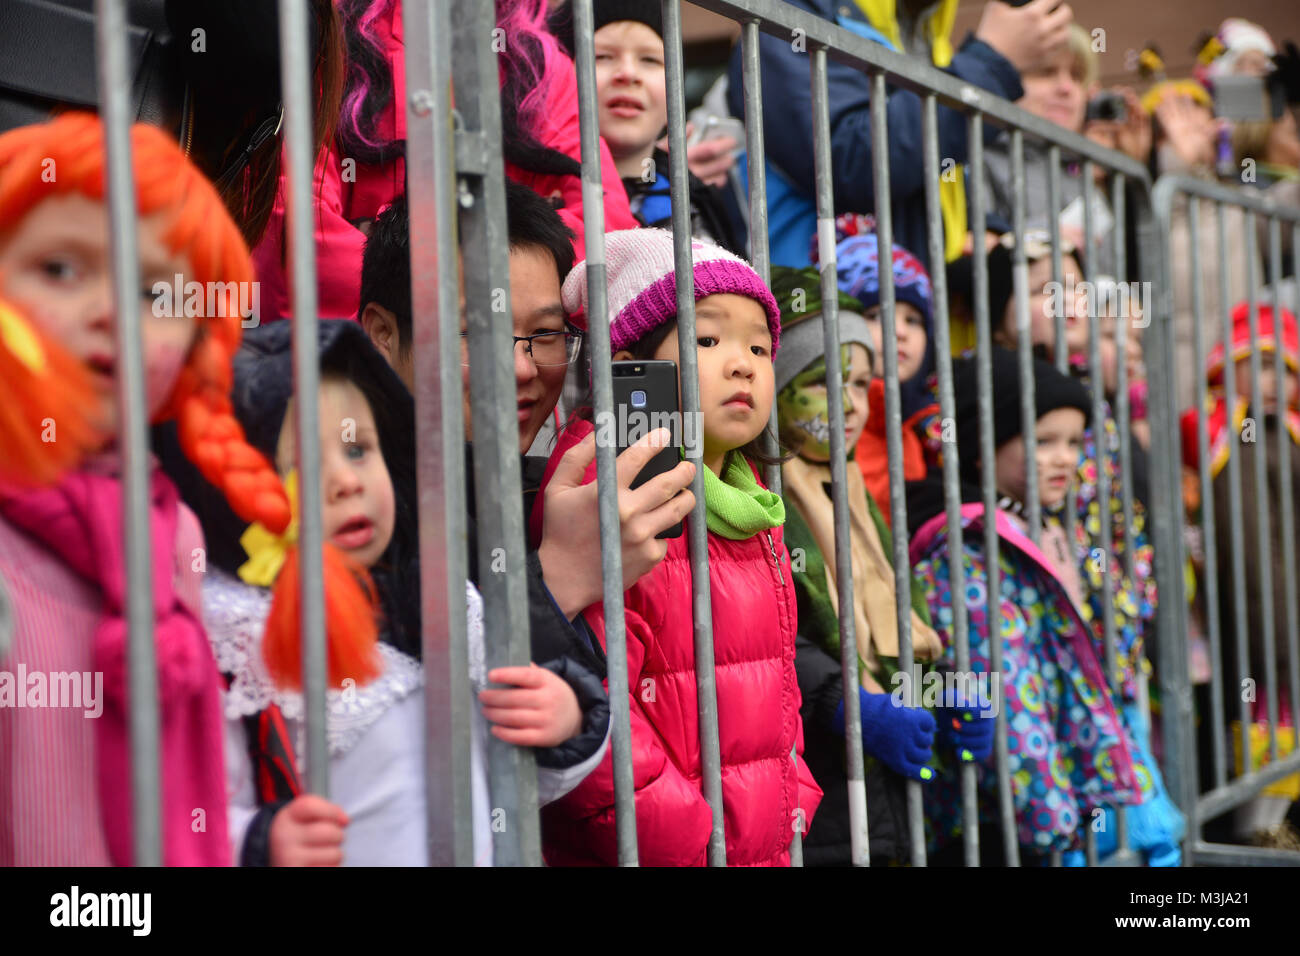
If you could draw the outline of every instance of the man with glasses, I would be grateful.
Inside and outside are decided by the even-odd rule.
[[[583,333],[568,323],[561,301],[561,283],[574,264],[572,235],[549,202],[526,187],[506,179],[514,361],[525,520],[531,510],[547,460],[527,453],[557,405],[570,366],[576,363]],[[580,612],[602,597],[602,578],[595,484],[581,485],[553,479],[547,493],[545,537],[527,552],[531,645],[535,661],[567,653],[604,677],[603,653],[590,637]],[[407,206],[400,199],[375,219],[364,253],[360,319],[372,341],[409,387],[414,379]],[[688,488],[693,467],[686,463],[631,492],[629,484],[657,451],[645,438],[619,457],[619,495],[624,517],[622,525],[624,586],[628,587],[662,560],[667,546],[654,535],[683,519],[695,502]],[[462,314],[461,334],[462,393],[467,435],[467,496],[471,518],[475,512],[471,462],[473,429],[470,404],[468,340]],[[594,457],[594,448],[583,445],[569,452],[566,473],[581,476]],[[471,542],[471,575],[477,582],[476,553]]]

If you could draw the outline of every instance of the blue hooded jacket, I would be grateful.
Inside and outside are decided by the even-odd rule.
[[[799,267],[809,264],[810,239],[816,232],[810,57],[793,49],[790,40],[762,33],[759,43],[764,106],[769,227],[772,263]],[[835,211],[875,212],[870,110],[871,76],[843,64],[828,60],[827,69]],[[894,242],[912,250],[929,269],[922,156],[922,100],[912,91],[893,89],[887,103]],[[1014,102],[1024,94],[1017,69],[996,50],[971,36],[961,45],[945,72]],[[871,26],[853,0],[785,0],[790,4],[891,48],[890,40]],[[966,117],[941,106],[938,112],[939,155],[963,164],[967,157]],[[734,116],[744,116],[741,47],[737,44],[730,63],[728,104]],[[988,123],[984,140],[991,145],[1000,129]]]

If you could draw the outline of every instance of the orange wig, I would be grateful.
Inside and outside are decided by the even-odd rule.
[[[0,298],[0,381],[5,384],[6,400],[0,403],[0,446],[6,450],[0,458],[0,487],[19,489],[52,485],[102,445],[106,437],[98,422],[99,400],[86,368],[57,342],[52,340],[12,304]]]
[[[166,224],[162,239],[171,252],[187,254],[194,270],[188,278],[220,293],[218,307],[201,316],[195,342],[157,421],[177,420],[180,447],[208,481],[221,491],[239,517],[280,533],[291,521],[289,499],[281,479],[265,457],[248,443],[230,404],[231,363],[242,336],[238,289],[255,278],[248,248],[215,189],[165,132],[141,123],[130,128],[138,216],[162,215]],[[106,187],[103,124],[97,115],[73,111],[41,124],[19,128],[0,136],[0,228],[9,230],[46,198],[72,193],[102,202]],[[330,637],[364,649],[360,655],[375,667],[347,674],[360,683],[377,672],[376,631],[372,584],[367,573],[334,547],[325,546],[326,586],[331,610],[345,608],[352,612],[329,622]],[[296,616],[291,625],[269,628],[263,643],[268,653],[283,660],[286,644],[299,644]],[[297,595],[296,561],[290,561],[276,580],[275,603],[284,604],[283,594]],[[285,625],[286,614],[272,616]]]

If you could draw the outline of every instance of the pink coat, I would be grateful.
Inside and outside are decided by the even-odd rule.
[[[2,669],[42,675],[52,694],[55,674],[83,674],[80,705],[0,710],[0,865],[130,865],[133,859],[125,602],[128,593],[122,536],[121,483],[110,468],[76,471],[48,490],[0,494],[0,575],[13,602],[15,641]],[[158,706],[163,848],[166,865],[230,865],[218,672],[200,618],[203,541],[196,517],[180,502],[174,484],[156,467],[151,479],[150,518],[157,688],[149,702]],[[87,693],[97,697],[91,714]]]
[[[802,758],[801,698],[795,674],[796,600],[789,562],[779,527],[742,541],[708,535],[726,850],[728,865],[789,865],[788,847],[795,828],[810,823],[822,794]],[[633,761],[639,856],[642,865],[704,865],[712,815],[703,793],[694,655],[690,561],[686,534],[670,541],[666,559],[625,593]],[[544,810],[544,853],[552,865],[612,865],[617,862],[611,756],[571,793]],[[543,490],[562,454],[592,430],[585,422],[565,430],[550,461]],[[605,625],[603,606],[597,603],[583,614],[604,647]]]
[[[323,151],[315,167],[312,189],[316,237],[319,314],[328,318],[354,318],[358,316],[364,234],[353,224],[372,219],[404,189],[404,161],[399,159],[378,167],[358,162],[344,182],[343,158],[333,143]],[[546,67],[547,101],[540,113],[549,125],[536,133],[542,144],[581,160],[575,65],[554,45]],[[261,319],[265,321],[287,317],[289,310],[284,234],[286,222],[283,170],[276,201],[264,238],[252,252],[260,284]],[[393,76],[393,98],[376,120],[376,135],[385,138],[406,138],[404,46],[400,3],[372,25],[383,48]],[[506,165],[506,174],[546,197],[559,190],[564,204],[559,215],[576,234],[574,245],[578,260],[584,259],[581,181],[575,176],[542,175]],[[601,140],[601,158],[606,230],[636,228],[638,224],[630,211],[625,191],[606,144]]]

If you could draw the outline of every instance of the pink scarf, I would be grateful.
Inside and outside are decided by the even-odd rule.
[[[227,825],[219,678],[202,623],[176,597],[174,587],[178,494],[172,482],[155,466],[150,483],[150,537],[152,552],[155,655],[157,662],[163,843],[165,865],[230,865],[230,849]],[[112,859],[116,865],[131,865],[133,855],[128,713],[125,545],[122,536],[121,482],[116,473],[86,469],[67,476],[54,488],[0,495],[0,514],[49,548],[103,595],[103,610],[93,638],[93,667],[104,675],[104,707],[96,728],[97,770],[101,817]]]

